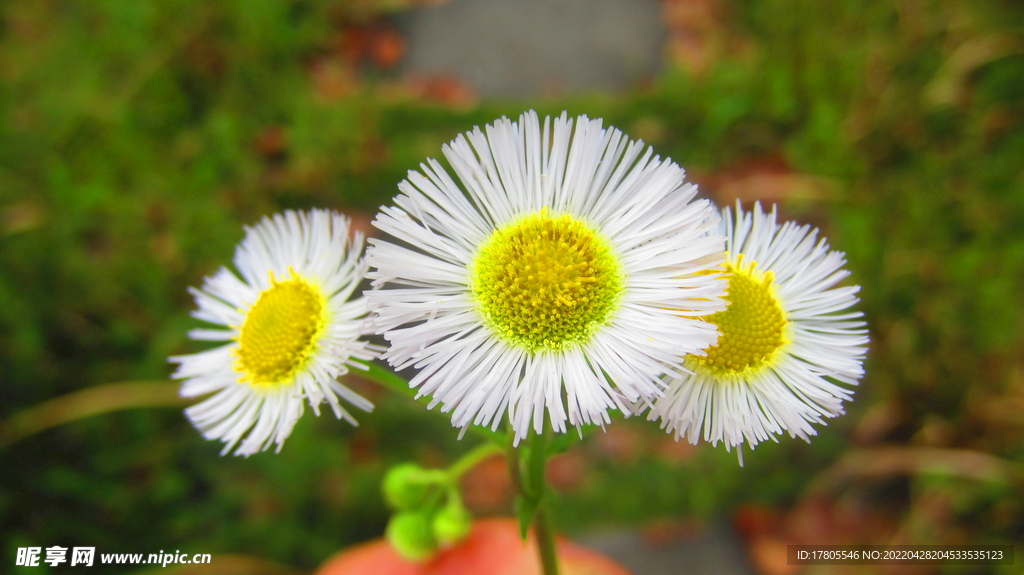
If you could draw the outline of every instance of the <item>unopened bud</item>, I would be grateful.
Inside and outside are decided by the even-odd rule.
[[[402,557],[414,561],[423,561],[430,558],[436,550],[437,546],[431,530],[430,522],[427,516],[421,513],[411,512],[402,512],[393,516],[389,522],[386,531],[386,537],[389,542]]]

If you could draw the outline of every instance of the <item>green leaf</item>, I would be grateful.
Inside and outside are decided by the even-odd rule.
[[[516,508],[521,538],[525,541],[527,537],[528,530],[539,508],[541,502],[541,498],[529,498],[520,496],[516,499]]]

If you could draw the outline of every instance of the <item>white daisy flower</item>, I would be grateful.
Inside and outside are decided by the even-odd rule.
[[[615,130],[587,117],[546,119],[542,125],[533,111],[514,122],[504,118],[482,131],[478,127],[442,148],[462,187],[435,160],[429,160],[400,184],[395,207],[384,207],[373,225],[402,241],[402,245],[372,239],[368,253],[375,290],[367,292],[379,331],[392,345],[384,356],[396,369],[419,368],[409,385],[452,414],[453,425],[464,429],[473,424],[497,428],[506,409],[518,443],[532,429],[542,432],[546,411],[555,430],[564,433],[567,419],[572,426],[608,423],[611,408],[626,412],[631,402],[661,394],[663,374],[675,375],[684,354],[699,352],[716,341],[717,331],[699,317],[724,309],[724,280],[718,275],[696,273],[722,264],[724,238],[716,232],[718,214],[707,200],[692,201],[697,188],[684,182],[684,170]]]
[[[235,253],[234,262],[240,276],[225,268],[205,280],[202,290],[190,289],[199,307],[193,316],[222,328],[193,330],[189,335],[196,340],[229,341],[226,345],[200,353],[169,358],[180,365],[172,377],[184,379],[181,396],[216,394],[186,410],[187,416],[207,439],[219,439],[226,443],[222,455],[239,444],[235,454],[247,455],[268,449],[275,442],[279,451],[303,412],[305,398],[318,416],[320,403],[327,400],[336,416],[356,425],[355,419],[342,407],[339,398],[366,412],[374,405],[335,380],[351,367],[366,369],[360,362],[376,358],[380,349],[358,338],[365,334],[367,307],[365,299],[348,300],[366,273],[366,263],[361,257],[363,238],[359,232],[350,240],[348,218],[323,210],[300,213],[290,211],[267,218],[250,228]]]
[[[784,431],[806,440],[817,432],[811,425],[843,413],[842,401],[851,399],[853,392],[837,384],[856,385],[863,374],[862,361],[869,341],[861,313],[848,310],[858,301],[859,286],[833,287],[847,276],[844,253],[831,251],[825,239],[817,239],[819,230],[789,222],[777,225],[775,208],[766,215],[758,203],[752,212],[744,213],[738,202],[734,220],[729,207],[723,211],[722,230],[727,238],[728,309],[706,319],[720,329],[722,337],[705,355],[688,357],[684,365],[690,373],[669,380],[670,388],[649,413],[649,419],[662,419],[662,427],[696,444],[701,437],[714,444],[723,441],[728,449],[746,442],[751,447]]]

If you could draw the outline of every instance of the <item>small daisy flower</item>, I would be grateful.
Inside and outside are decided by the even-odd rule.
[[[418,368],[409,385],[452,414],[453,425],[464,429],[473,424],[497,428],[506,410],[518,443],[532,428],[540,434],[547,413],[553,429],[610,422],[608,410],[627,411],[632,403],[661,393],[663,374],[675,375],[684,354],[699,352],[716,341],[717,331],[699,317],[724,309],[724,280],[716,273],[699,274],[722,263],[724,239],[716,230],[718,215],[707,200],[693,201],[695,186],[684,183],[684,170],[621,133],[587,117],[539,120],[532,111],[514,122],[504,118],[482,131],[479,127],[442,148],[461,186],[433,159],[400,184],[394,207],[384,207],[373,224],[404,243],[372,240],[368,253],[375,290],[366,292],[376,313],[375,322],[392,347],[383,355],[396,369]]]
[[[727,239],[728,308],[706,319],[721,331],[721,338],[705,354],[686,357],[685,366],[690,373],[669,380],[670,390],[654,404],[648,419],[662,419],[662,427],[696,444],[701,437],[714,444],[723,441],[728,449],[746,442],[751,447],[784,431],[806,440],[817,433],[810,423],[823,424],[823,418],[843,414],[842,402],[852,398],[852,392],[837,384],[856,385],[863,374],[862,363],[868,339],[861,313],[848,310],[858,301],[859,286],[833,287],[847,276],[844,253],[831,251],[825,239],[818,239],[818,230],[792,223],[777,225],[775,208],[767,215],[758,203],[752,212],[744,213],[738,202],[734,219],[729,208],[723,211],[722,230]]]
[[[305,398],[318,416],[320,403],[328,401],[336,416],[356,425],[356,421],[342,406],[339,398],[366,412],[374,405],[335,380],[351,367],[366,369],[360,362],[375,358],[380,350],[360,338],[365,332],[366,299],[348,300],[366,273],[366,262],[360,257],[364,240],[359,232],[350,240],[348,218],[322,210],[300,213],[290,211],[267,218],[249,229],[235,253],[234,262],[240,276],[225,268],[205,280],[202,290],[190,289],[199,307],[192,315],[221,328],[190,331],[192,339],[231,342],[205,352],[169,358],[180,365],[173,377],[184,379],[181,396],[214,395],[186,410],[186,414],[207,439],[219,439],[226,443],[222,455],[239,444],[235,454],[247,455],[268,449],[275,442],[279,451],[303,412]]]

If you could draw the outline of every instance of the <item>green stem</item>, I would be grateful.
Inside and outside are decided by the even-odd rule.
[[[542,504],[538,509],[534,518],[534,531],[538,546],[540,558],[544,575],[558,575],[559,570],[553,529],[552,529],[548,515]]]
[[[350,374],[362,377],[407,397],[415,399],[416,391],[409,387],[408,381],[387,368],[382,367],[374,362],[367,362],[367,370],[356,369],[350,370]]]
[[[510,472],[513,484],[527,508],[533,507],[532,522],[541,563],[544,575],[559,575],[554,533],[546,507],[547,499],[546,473],[547,455],[547,432],[540,434],[531,434],[517,450],[509,441],[507,454]],[[523,452],[527,452],[526,457],[522,456]]]
[[[494,443],[484,443],[466,453],[452,465],[448,469],[447,474],[451,480],[455,480],[484,460],[493,455],[503,451],[502,447]]]
[[[94,386],[46,401],[18,412],[5,421],[0,422],[0,449],[41,431],[93,416],[126,409],[160,407],[183,407],[196,400],[189,398],[183,398],[179,395],[180,383],[168,381],[143,381],[139,382],[121,382]]]

